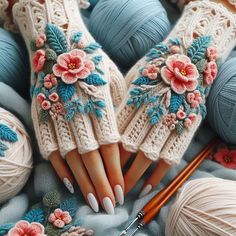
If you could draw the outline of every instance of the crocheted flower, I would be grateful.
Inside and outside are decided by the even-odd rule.
[[[87,230],[79,226],[75,227],[76,226],[72,226],[68,231],[60,235],[63,236],[92,236],[94,234],[93,230]]]
[[[170,51],[172,54],[176,54],[180,52],[180,47],[176,45],[174,45],[170,47]]]
[[[38,36],[35,41],[36,47],[40,48],[43,47],[46,40],[46,35],[44,34],[42,34]]]
[[[44,87],[48,88],[46,89],[51,89],[53,86],[57,85],[57,78],[52,74],[47,74],[44,78]]]
[[[189,104],[190,104],[192,108],[198,108],[199,106],[202,102],[202,97],[200,91],[196,90],[194,92],[190,93],[187,94],[187,100]]]
[[[170,130],[174,130],[176,126],[176,125],[178,122],[176,119],[176,114],[172,113],[168,114],[163,118],[163,124],[167,126]]]
[[[216,63],[213,61],[209,61],[211,62],[207,63],[206,70],[204,72],[204,77],[203,75],[204,80],[204,84],[207,85],[211,85],[215,79],[217,74],[218,70]]]
[[[42,103],[46,98],[46,97],[43,93],[39,93],[37,96],[37,102],[38,100],[39,104],[43,104]]]
[[[184,126],[187,128],[191,127],[192,123],[192,121],[188,118],[187,117],[184,121]]]
[[[166,84],[170,84],[172,90],[179,94],[183,94],[186,91],[191,91],[195,90],[198,84],[197,78],[198,80],[199,74],[199,73],[195,65],[191,63],[190,59],[187,56],[183,55],[176,54],[168,57],[166,61],[166,66],[162,67],[161,72],[162,78]]]
[[[142,73],[144,77],[145,76],[152,80],[158,79],[157,78],[157,76],[159,72],[159,68],[157,67],[155,67],[157,66],[152,64],[147,66],[143,69]]]
[[[69,224],[72,220],[72,219],[68,211],[62,211],[62,210],[58,208],[56,209],[55,209],[53,213],[50,214],[49,219],[48,219],[50,223],[52,223],[55,227],[59,228],[63,228],[65,225]]]
[[[188,116],[188,117],[193,123],[196,119],[197,115],[194,113],[190,113]]]
[[[49,101],[45,100],[41,103],[41,106],[44,111],[45,110],[49,110],[51,107],[51,103]]]
[[[181,120],[185,119],[186,115],[186,114],[183,110],[179,110],[176,115],[179,120]]]
[[[32,61],[33,63],[34,72],[40,72],[43,68],[46,61],[46,54],[44,50],[37,50],[33,57]]]
[[[207,51],[206,54],[207,58],[211,61],[215,61],[216,60],[218,56],[217,49],[214,47],[209,47],[208,49],[207,47]]]
[[[56,76],[61,77],[62,80],[67,84],[71,84],[75,83],[78,79],[83,79],[87,78],[90,74],[95,68],[95,67],[94,63],[90,60],[86,58],[86,53],[83,51],[79,49],[75,49],[67,53],[62,54],[57,58],[57,62],[58,63],[53,66],[53,71]]]
[[[225,167],[228,168],[232,169],[236,169],[236,150],[230,150],[226,148],[224,148],[220,149],[214,156],[214,159],[219,163]]]
[[[59,99],[59,95],[58,94],[54,92],[55,93],[53,93],[49,95],[49,100],[53,102],[57,102]]]
[[[31,223],[31,224],[28,222],[23,220],[21,221],[20,221],[9,231],[7,235],[10,236],[44,236],[44,226],[39,223]]]
[[[63,111],[63,105],[59,102],[55,102],[57,103],[53,103],[51,107],[51,111],[55,114],[61,114]]]

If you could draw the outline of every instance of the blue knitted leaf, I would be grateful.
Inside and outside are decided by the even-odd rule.
[[[202,116],[202,117],[204,120],[207,114],[207,112],[205,104],[200,104],[199,108],[200,106],[200,112]]]
[[[140,95],[142,92],[142,90],[138,88],[134,88],[128,93],[131,95]]]
[[[146,55],[146,57],[148,57],[147,61],[151,61],[150,60],[158,58],[162,55],[160,50],[158,50],[154,48],[150,49],[150,50]]]
[[[63,102],[67,102],[67,101],[71,100],[76,91],[76,87],[72,84],[66,84],[62,82],[58,86],[58,93],[60,98]]]
[[[150,121],[151,125],[154,125],[158,123],[162,117],[164,115],[165,111],[164,107],[162,105],[158,104],[157,107],[153,107],[148,110],[148,116],[150,117]]]
[[[101,108],[105,108],[106,106],[105,102],[100,100],[99,101],[95,101],[94,104],[97,106]]]
[[[92,85],[98,86],[107,84],[107,82],[101,78],[98,74],[94,73],[91,74],[84,80],[87,84]]]
[[[93,107],[93,103],[89,100],[85,105],[84,109],[85,111],[85,113],[90,113],[92,111]]]
[[[167,45],[163,43],[160,43],[154,46],[155,49],[156,47],[156,49],[161,51],[162,52],[167,52],[168,50],[168,46]]]
[[[65,117],[65,118],[67,121],[71,121],[73,119],[76,112],[75,109],[72,108],[72,109],[67,110]]]
[[[95,108],[94,111],[95,116],[98,118],[102,118],[103,116],[103,111],[100,109]]]
[[[14,143],[14,142],[18,141],[18,138],[16,132],[15,132],[10,128],[7,126],[3,124],[0,124],[0,139],[6,141]]]
[[[71,41],[74,43],[78,43],[82,37],[82,33],[80,32],[78,32],[74,34],[71,36]]]
[[[48,23],[45,30],[47,38],[47,41],[51,49],[53,49],[58,55],[66,52],[67,50],[67,41],[65,35],[60,28],[59,29],[56,25],[50,24]]]
[[[67,199],[60,204],[60,209],[64,211],[68,211],[70,213],[71,217],[74,217],[76,213],[77,209],[78,203],[75,197],[73,197],[68,199]]]
[[[105,74],[103,70],[96,66],[95,67],[96,71],[102,75],[104,75]]]
[[[14,225],[13,223],[8,223],[6,224],[5,224],[1,226],[0,227],[0,236],[2,236],[7,235],[8,231],[15,226]]]
[[[91,54],[93,53],[98,49],[102,47],[97,43],[95,42],[96,43],[92,43],[87,46],[84,48],[83,49],[85,52]]]
[[[95,64],[96,65],[98,65],[102,60],[102,56],[100,55],[93,57],[92,60]]]
[[[175,45],[180,45],[181,43],[180,39],[176,38],[174,39],[170,39],[169,42],[170,44]]]
[[[45,214],[43,210],[39,208],[37,209],[33,209],[27,213],[25,215],[23,219],[29,222],[30,223],[34,222],[43,223],[45,220]]]
[[[184,98],[183,96],[176,93],[172,91],[171,95],[170,104],[169,111],[172,113],[176,113],[179,109],[183,102]]]
[[[211,41],[211,37],[209,36],[202,36],[204,37],[199,37],[193,41],[192,45],[187,49],[187,54],[193,63],[197,63],[197,61],[198,61],[205,58],[206,49],[209,47]]]
[[[146,77],[143,76],[136,79],[136,80],[132,82],[132,84],[140,86],[141,85],[148,85],[150,83],[150,79]]]

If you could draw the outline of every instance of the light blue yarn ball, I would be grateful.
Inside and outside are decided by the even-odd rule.
[[[8,85],[21,95],[27,97],[29,93],[29,88],[30,78],[28,56],[25,46],[23,43],[22,39],[18,36],[5,30],[0,27],[0,81]]]
[[[223,64],[220,68],[216,81],[215,81],[210,93],[207,106],[208,110],[208,120],[212,127],[225,142],[232,144],[236,144],[236,58],[232,58]]]
[[[158,0],[100,0],[91,13],[89,24],[89,29],[95,38],[103,47],[112,59],[119,65],[125,68],[129,68],[139,59],[144,56],[145,53],[156,44],[163,40],[170,30],[170,24],[165,10]]]

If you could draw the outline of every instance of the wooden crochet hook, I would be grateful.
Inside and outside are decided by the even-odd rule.
[[[176,192],[183,184],[192,174],[199,166],[207,156],[209,156],[214,146],[219,143],[219,139],[213,139],[193,160],[193,161],[182,170],[178,176],[176,176],[170,184],[155,195],[142,209],[137,215],[137,216],[120,235],[121,236],[126,235],[128,231],[132,226],[133,224],[139,220],[142,220],[139,224],[135,230],[130,236],[134,235],[136,232],[150,222],[159,212],[162,207]]]

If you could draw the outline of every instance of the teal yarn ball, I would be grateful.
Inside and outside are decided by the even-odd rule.
[[[220,67],[219,72],[217,78],[212,87],[208,100],[207,108],[208,110],[208,120],[212,127],[222,139],[226,142],[230,144],[236,144],[236,58],[232,58],[226,62]]]
[[[10,86],[21,95],[28,98],[29,91],[30,75],[30,70],[27,51],[24,44],[22,39],[17,35],[9,32],[1,28],[0,29],[0,81]]]
[[[112,59],[120,66],[124,68],[129,68],[134,64],[151,48],[156,44],[162,41],[168,33],[170,29],[170,23],[168,19],[166,11],[158,0],[100,0],[92,11],[89,22],[89,29],[92,34]]]

